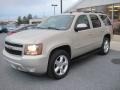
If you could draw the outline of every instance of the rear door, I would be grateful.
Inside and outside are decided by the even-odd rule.
[[[89,15],[92,28],[91,31],[92,31],[91,34],[92,42],[94,50],[95,49],[100,47],[102,43],[103,38],[102,38],[104,34],[104,27],[102,27],[102,24],[99,17],[97,17],[99,16],[95,14],[91,14]]]

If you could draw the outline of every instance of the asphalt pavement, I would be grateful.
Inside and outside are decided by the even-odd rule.
[[[86,58],[82,59],[78,58],[78,61],[73,63],[71,67],[70,71],[67,76],[63,79],[59,80],[53,80],[44,75],[37,76],[26,73],[25,73],[12,69],[9,65],[2,57],[2,51],[4,47],[4,38],[7,36],[4,34],[0,34],[0,90],[120,90],[120,43],[115,41],[114,40],[111,44],[111,50],[109,54],[105,56],[98,55],[96,54]],[[117,61],[117,62],[114,61],[118,60]]]

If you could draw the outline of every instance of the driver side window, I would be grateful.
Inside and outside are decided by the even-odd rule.
[[[90,29],[90,26],[88,18],[86,15],[82,15],[80,16],[79,17],[77,21],[76,26],[76,28],[78,24],[86,24],[87,26],[87,28],[83,30]]]

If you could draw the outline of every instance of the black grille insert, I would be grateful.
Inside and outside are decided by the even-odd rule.
[[[5,48],[5,49],[8,53],[16,55],[22,55],[22,51],[13,50],[6,47]]]
[[[18,44],[14,44],[6,41],[5,44],[8,45],[16,47],[23,47],[23,45]]]

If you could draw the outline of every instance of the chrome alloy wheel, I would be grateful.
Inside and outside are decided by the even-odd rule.
[[[110,47],[109,42],[107,39],[104,43],[104,52],[107,53],[108,52]]]
[[[56,74],[60,76],[65,74],[67,72],[68,66],[68,59],[65,55],[61,55],[60,57],[59,55],[55,61],[54,67],[54,71]]]

